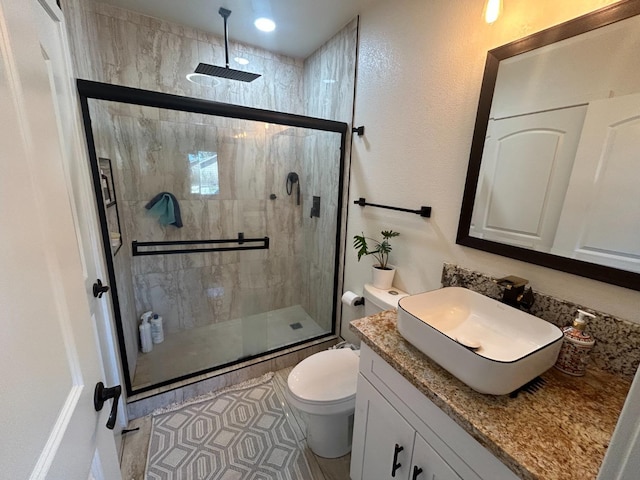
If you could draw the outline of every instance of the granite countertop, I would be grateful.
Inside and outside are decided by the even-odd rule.
[[[584,480],[596,478],[630,385],[630,381],[592,367],[584,377],[572,377],[552,368],[542,375],[545,383],[536,393],[520,392],[517,397],[488,395],[475,392],[432,361],[403,338],[396,329],[396,311],[387,311],[351,322],[351,329],[371,348],[482,445],[490,451],[517,475],[523,479],[575,479]]]

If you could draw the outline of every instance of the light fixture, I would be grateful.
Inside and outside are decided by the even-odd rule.
[[[502,11],[503,6],[502,5],[502,0],[488,0],[484,12],[484,18],[487,23],[490,24],[494,23],[498,18]]]
[[[327,79],[323,79],[322,81],[327,84],[331,84],[336,83],[336,80],[334,79],[329,78]]]
[[[248,59],[241,57],[235,57],[234,60],[237,63],[241,65],[247,65],[250,63]]]
[[[205,74],[197,73],[190,73],[186,75],[186,79],[191,82],[200,85],[207,87],[215,87],[221,84],[219,79],[210,76]]]
[[[274,30],[275,30],[276,26],[275,22],[273,20],[263,17],[256,19],[254,22],[255,27],[262,31],[266,32],[270,32]]]

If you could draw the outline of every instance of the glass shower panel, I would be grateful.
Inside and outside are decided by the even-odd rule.
[[[112,258],[116,286],[115,303],[119,308],[121,347],[126,351],[127,367],[133,390],[138,390],[268,353],[332,333],[335,315],[336,247],[339,216],[341,133],[90,99],[89,106],[97,157],[111,159],[114,189],[120,215],[122,246]],[[147,353],[140,352],[139,324],[141,315],[149,310],[163,319],[164,340]]]

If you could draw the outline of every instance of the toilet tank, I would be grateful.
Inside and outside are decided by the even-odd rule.
[[[365,310],[365,316],[373,315],[385,310],[395,309],[397,308],[399,299],[408,295],[407,293],[393,287],[388,290],[382,290],[377,288],[370,284],[365,284],[364,288]]]

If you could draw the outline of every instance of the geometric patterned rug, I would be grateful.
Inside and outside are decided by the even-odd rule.
[[[249,383],[223,390],[185,403],[172,406],[153,415],[145,479],[150,480],[308,480],[312,478],[309,466],[289,424],[273,386],[271,373]]]

